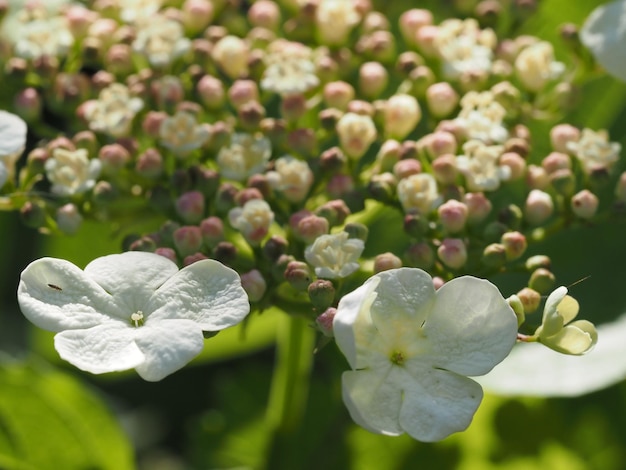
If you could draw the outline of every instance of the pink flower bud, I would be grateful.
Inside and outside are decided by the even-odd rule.
[[[27,122],[32,122],[36,121],[40,118],[42,109],[42,101],[38,92],[35,88],[29,87],[17,93],[14,99],[15,112]]]
[[[544,168],[536,165],[531,164],[527,168],[526,177],[526,181],[529,187],[533,189],[541,190],[547,188],[550,183],[550,179],[547,173]]]
[[[404,255],[406,261],[409,266],[425,269],[429,269],[434,264],[434,251],[428,243],[424,242],[420,242],[410,245],[407,249]]]
[[[525,173],[526,167],[526,162],[524,158],[515,152],[506,152],[499,158],[499,165],[509,167],[510,171],[509,181],[517,180],[523,177]]]
[[[578,142],[580,135],[580,130],[572,125],[566,124],[559,124],[552,128],[550,132],[550,138],[553,149],[558,152],[564,153],[568,153],[568,144],[571,142]]]
[[[550,195],[543,191],[536,189],[532,189],[526,200],[524,210],[524,216],[528,222],[534,225],[538,225],[546,221],[552,214],[554,210],[554,204]]]
[[[176,201],[176,211],[179,216],[185,223],[192,224],[200,222],[204,216],[205,206],[205,202],[204,195],[198,191],[190,191],[181,195]]]
[[[558,170],[563,169],[571,169],[572,166],[570,156],[564,153],[558,152],[552,152],[544,158],[541,164],[546,173],[550,174]]]
[[[219,217],[211,216],[201,221],[199,225],[204,242],[207,246],[212,247],[216,246],[220,241],[223,241],[224,237],[224,229],[222,220]]]
[[[333,304],[335,296],[335,289],[333,284],[331,281],[323,279],[318,279],[310,284],[307,289],[311,302],[317,311],[324,311],[330,307]]]
[[[159,247],[155,249],[154,253],[162,256],[174,262],[175,263],[177,263],[177,256],[175,250],[171,248],[167,247]]]
[[[441,82],[430,85],[426,90],[426,102],[429,110],[433,116],[440,119],[449,116],[457,106],[460,99],[458,94],[450,84],[446,82]]]
[[[399,19],[399,25],[400,31],[405,42],[410,45],[416,45],[416,33],[421,27],[433,24],[433,15],[428,9],[411,9],[404,12]]]
[[[377,98],[386,88],[388,81],[388,73],[385,67],[381,64],[377,62],[367,62],[362,64],[359,70],[359,91],[365,96],[371,99]]]
[[[414,174],[421,173],[422,169],[421,165],[419,161],[414,159],[404,159],[397,162],[393,167],[393,173],[395,177],[399,180],[406,178]]]
[[[267,289],[267,284],[262,274],[258,270],[254,269],[241,275],[241,280],[242,286],[248,295],[250,302],[257,302],[262,299]]]
[[[323,91],[323,95],[324,101],[328,107],[343,110],[347,109],[348,104],[354,99],[355,91],[353,87],[349,83],[341,81],[333,81],[335,82],[330,82],[325,85]]]
[[[67,203],[59,208],[56,213],[56,222],[59,230],[68,235],[73,235],[77,233],[83,219],[76,205],[71,203]]]
[[[281,25],[281,16],[279,7],[274,1],[266,0],[260,0],[253,3],[248,11],[248,19],[253,26],[265,28],[274,31]]]
[[[296,227],[294,229],[294,234],[300,239],[309,244],[313,243],[318,237],[329,232],[329,224],[326,218],[313,215],[309,215],[299,220]]]
[[[586,219],[592,218],[596,214],[599,204],[599,200],[597,196],[588,190],[584,189],[573,196],[571,200],[571,208],[575,215],[581,218]]]
[[[112,144],[108,145],[104,145],[99,152],[98,157],[102,164],[103,171],[113,173],[122,169],[130,160],[130,153],[125,148],[118,144]]]
[[[197,82],[196,89],[201,100],[204,105],[211,110],[217,110],[222,108],[225,100],[226,95],[223,84],[220,80],[210,75],[205,75]]]
[[[449,233],[455,233],[463,230],[468,217],[468,207],[463,203],[453,199],[447,201],[437,208],[441,224]]]
[[[198,252],[194,253],[184,257],[183,262],[183,266],[187,266],[199,261],[203,260],[208,259],[208,257],[202,253]]]
[[[175,230],[173,234],[173,241],[176,249],[182,258],[192,254],[196,253],[200,250],[203,241],[202,234],[199,227],[195,226],[184,226]]]
[[[446,154],[436,157],[432,164],[433,173],[437,181],[445,185],[450,185],[455,183],[458,173],[455,156],[451,154]]]
[[[315,321],[318,328],[325,336],[330,338],[334,337],[333,328],[333,321],[336,314],[337,308],[330,307],[317,317]]]
[[[388,252],[377,255],[374,260],[374,273],[378,273],[384,271],[392,269],[396,269],[402,267],[402,260],[398,257],[392,253]]]
[[[433,287],[437,290],[442,287],[445,283],[444,279],[438,276],[436,276],[432,278],[433,283]]]
[[[484,193],[479,192],[477,193],[467,193],[463,198],[468,210],[468,223],[473,224],[477,224],[485,220],[492,210],[492,203],[485,197]]]
[[[182,6],[182,22],[186,29],[193,33],[199,32],[206,28],[212,21],[214,14],[214,8],[212,2],[208,0],[185,0]]]
[[[163,171],[163,159],[159,151],[153,148],[148,148],[137,157],[136,168],[137,173],[143,176],[151,179],[155,179],[161,175]]]
[[[441,243],[437,250],[438,257],[446,266],[452,269],[459,269],[463,267],[467,260],[467,251],[463,240],[454,238],[446,238]]]
[[[418,142],[418,146],[424,150],[431,160],[441,155],[450,154],[455,155],[458,147],[456,138],[453,134],[443,131],[435,131],[434,133],[428,134],[420,139]]]
[[[284,276],[288,283],[298,291],[306,291],[311,281],[311,272],[307,264],[299,261],[290,261],[288,264],[284,273]]]
[[[235,109],[239,109],[243,105],[252,101],[259,102],[259,91],[256,82],[249,80],[239,79],[234,82],[228,91],[229,100]]]
[[[340,174],[336,174],[331,177],[327,185],[327,191],[330,196],[337,199],[341,198],[350,192],[354,189],[354,183],[353,179],[350,175]]]
[[[419,51],[427,57],[436,57],[438,52],[437,46],[434,44],[440,29],[437,26],[425,24],[415,32],[415,41]]]

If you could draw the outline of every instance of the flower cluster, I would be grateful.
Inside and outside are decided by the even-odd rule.
[[[430,10],[413,8],[389,19],[366,1],[326,0],[299,2],[264,0],[243,6],[236,2],[192,1],[111,1],[47,8],[44,2],[29,2],[6,18],[1,45],[3,83],[15,98],[11,113],[0,113],[0,186],[3,209],[19,210],[26,225],[47,233],[75,234],[84,219],[109,220],[153,211],[160,220],[150,232],[127,234],[123,254],[97,259],[82,271],[65,261],[43,258],[24,270],[18,294],[23,313],[38,326],[58,332],[54,340],[60,355],[81,369],[96,373],[135,368],[146,380],[158,380],[183,366],[202,349],[202,331],[217,331],[240,322],[250,309],[260,311],[272,306],[310,318],[327,337],[334,335],[352,370],[344,374],[344,398],[354,420],[368,429],[388,434],[406,432],[419,440],[437,440],[467,427],[482,395],[479,385],[464,376],[485,374],[508,354],[516,341],[539,342],[559,352],[578,355],[595,345],[596,330],[589,321],[571,321],[579,311],[562,286],[549,296],[540,326],[529,316],[557,285],[548,255],[529,256],[526,248],[562,228],[601,222],[626,208],[626,173],[622,173],[621,148],[606,132],[561,122],[573,103],[573,80],[585,57],[582,44],[572,50],[575,60],[557,61],[552,44],[531,36],[504,37],[508,27],[523,20],[514,11],[436,22]],[[484,278],[513,271],[525,271],[528,281],[506,302],[495,286],[467,275]],[[34,138],[16,172],[16,162],[26,146],[26,122]]]

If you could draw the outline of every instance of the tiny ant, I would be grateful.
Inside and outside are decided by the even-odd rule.
[[[53,289],[58,291],[62,291],[62,288],[56,285],[52,284],[47,284],[48,286],[49,287]]]

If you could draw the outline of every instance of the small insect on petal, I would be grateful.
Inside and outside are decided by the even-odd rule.
[[[47,283],[49,284],[46,285],[52,289],[56,290],[57,291],[61,291],[64,290],[60,287],[54,284]]]

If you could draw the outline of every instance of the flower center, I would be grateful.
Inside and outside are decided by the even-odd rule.
[[[144,317],[143,313],[140,311],[134,312],[136,313],[131,314],[131,322],[135,324],[133,325],[136,327],[142,326],[144,322],[144,320],[143,322]]]
[[[405,358],[403,353],[399,351],[393,351],[390,356],[390,360],[394,365],[398,365],[399,366],[403,365]]]

